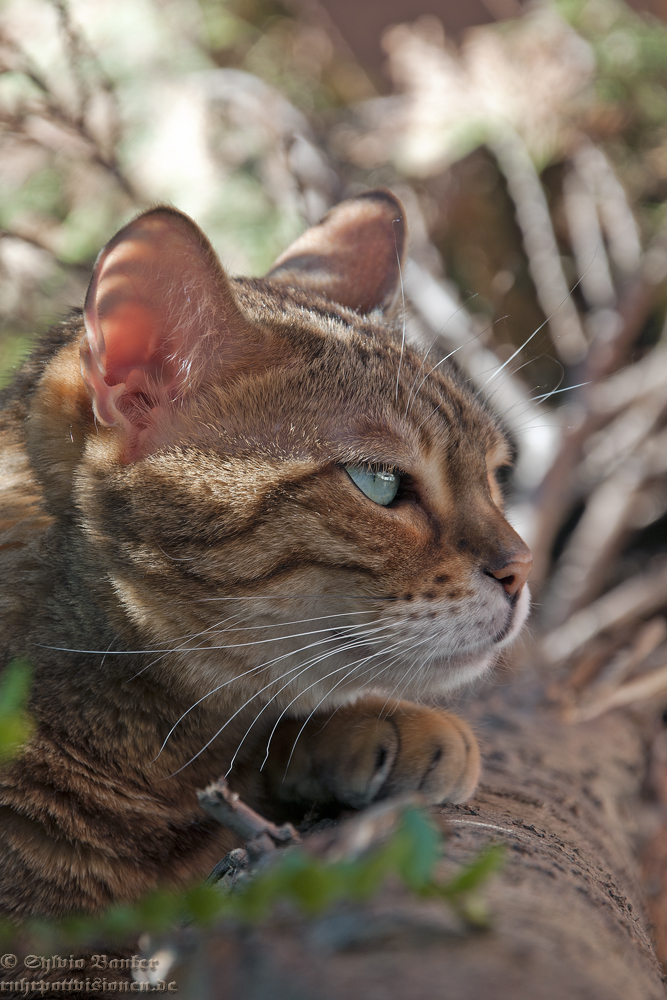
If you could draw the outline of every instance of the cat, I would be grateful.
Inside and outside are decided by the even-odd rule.
[[[35,729],[15,760],[0,770],[0,909],[13,917],[99,911],[111,902],[135,899],[158,884],[180,886],[205,876],[233,844],[228,833],[200,810],[195,791],[223,774],[248,802],[275,818],[316,803],[360,808],[379,798],[417,788],[429,803],[462,802],[474,792],[480,772],[479,747],[467,723],[436,705],[440,696],[487,672],[528,616],[530,553],[505,518],[496,473],[511,457],[501,426],[448,361],[436,367],[405,341],[400,303],[401,263],[406,236],[402,206],[388,190],[374,190],[342,202],[283,253],[263,279],[228,279],[209,241],[188,217],[166,206],[142,213],[112,238],[97,260],[83,308],[49,331],[3,395],[0,428],[0,642],[3,664],[18,656],[35,665],[30,704]]]

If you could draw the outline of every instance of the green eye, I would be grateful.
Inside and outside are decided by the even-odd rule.
[[[400,477],[398,473],[385,471],[375,471],[370,467],[348,465],[344,468],[352,480],[365,495],[377,504],[385,506],[391,503],[396,496],[400,485]]]

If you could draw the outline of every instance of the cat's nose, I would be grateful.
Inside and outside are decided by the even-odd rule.
[[[486,570],[487,574],[498,580],[507,594],[512,597],[520,593],[529,575],[532,565],[532,555],[528,552],[514,555],[511,561],[498,569]]]

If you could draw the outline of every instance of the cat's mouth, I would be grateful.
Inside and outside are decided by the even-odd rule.
[[[511,611],[503,628],[493,637],[493,646],[500,647],[507,645],[515,639],[526,621],[530,610],[530,593],[527,583],[521,590],[510,599]]]
[[[514,640],[525,623],[530,609],[530,593],[526,584],[512,597],[494,591],[479,591],[469,599],[453,603],[445,600],[413,602],[407,607],[400,601],[393,624],[403,636],[412,636],[417,647],[422,649],[430,647],[429,653],[450,658],[453,662],[483,656],[487,653],[494,653]]]
[[[422,674],[422,683],[434,694],[445,694],[464,686],[488,673],[493,667],[501,651],[512,643],[518,636],[528,616],[530,608],[530,592],[525,584],[519,593],[504,601],[504,614],[501,621],[491,619],[486,635],[478,617],[473,618],[474,626],[471,632],[464,621],[453,619],[440,622],[442,631],[438,634],[438,617],[433,618],[434,631],[430,643],[426,640],[427,675]],[[424,623],[422,619],[421,627],[423,635]]]

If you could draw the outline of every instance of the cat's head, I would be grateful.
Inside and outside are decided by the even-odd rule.
[[[75,513],[88,539],[92,563],[102,567],[115,597],[110,613],[120,630],[128,618],[147,648],[176,650],[161,667],[201,694],[221,685],[222,697],[249,697],[304,711],[372,689],[415,697],[446,691],[485,670],[526,619],[530,553],[504,517],[495,472],[509,461],[509,447],[497,421],[448,363],[435,365],[406,343],[399,294],[405,228],[401,205],[390,193],[377,190],[342,203],[284,253],[264,279],[229,281],[207,239],[187,217],[166,207],[147,212],[122,229],[100,254],[88,292],[78,373],[78,345],[68,345],[45,372],[33,423],[43,437],[59,435],[45,479],[55,515]],[[54,402],[64,416],[57,429],[53,420]]]

